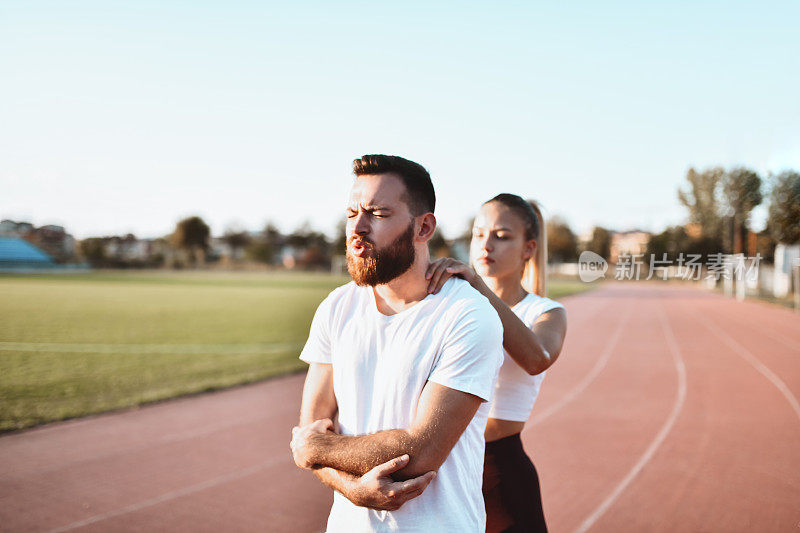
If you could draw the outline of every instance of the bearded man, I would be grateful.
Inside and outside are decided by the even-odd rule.
[[[347,266],[353,281],[334,290],[318,307],[301,359],[310,364],[303,393],[299,427],[293,429],[292,450],[297,466],[313,470],[320,480],[336,491],[328,522],[328,532],[417,531],[485,532],[485,511],[481,490],[488,402],[503,358],[501,321],[488,301],[465,281],[451,277],[437,294],[428,294],[429,241],[436,227],[434,190],[429,174],[421,165],[397,156],[365,155],[353,163],[355,177],[347,209]]]

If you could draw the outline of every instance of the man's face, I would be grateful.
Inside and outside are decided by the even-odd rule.
[[[387,283],[408,270],[415,258],[414,241],[415,223],[404,197],[406,190],[401,180],[392,174],[357,176],[352,187],[347,209],[346,235],[347,239],[347,264],[350,275],[357,284],[373,286]]]

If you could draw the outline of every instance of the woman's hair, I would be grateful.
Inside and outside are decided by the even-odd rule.
[[[547,260],[547,243],[546,228],[540,206],[536,201],[524,199],[514,194],[502,193],[487,201],[484,205],[493,202],[499,202],[514,212],[523,222],[525,229],[524,237],[526,241],[534,238],[537,242],[535,253],[527,262],[524,268],[521,282],[524,289],[529,292],[533,292],[540,296],[546,296]]]

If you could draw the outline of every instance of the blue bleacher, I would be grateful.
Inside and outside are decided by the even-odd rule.
[[[52,257],[35,246],[28,242],[20,238],[8,237],[0,237],[0,265],[7,266],[50,266],[55,265]]]

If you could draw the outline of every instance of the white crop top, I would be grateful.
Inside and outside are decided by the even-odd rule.
[[[490,404],[489,418],[527,422],[547,371],[531,376],[511,358],[504,349],[504,360],[499,372],[495,387],[494,396]],[[511,308],[515,314],[530,328],[538,317],[550,310],[557,308],[564,308],[562,304],[548,298],[529,293],[524,299]]]

